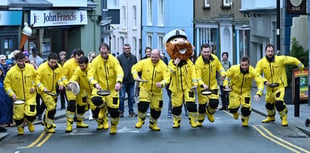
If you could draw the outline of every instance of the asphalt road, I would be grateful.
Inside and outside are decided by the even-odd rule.
[[[49,134],[44,131],[43,127],[39,124],[35,126],[36,131],[30,134],[25,126],[25,136],[17,136],[16,127],[8,128],[10,134],[0,141],[0,153],[82,153],[86,152],[93,153],[101,152],[108,153],[194,153],[204,152],[235,153],[259,153],[266,152],[270,153],[303,152],[310,152],[310,138],[291,124],[287,127],[283,127],[278,123],[261,124],[261,120],[265,117],[259,114],[252,112],[248,127],[242,127],[240,119],[235,121],[227,111],[218,111],[215,115],[215,122],[211,123],[205,119],[203,127],[192,129],[188,122],[188,118],[183,114],[180,129],[172,129],[172,118],[167,118],[167,106],[165,103],[158,125],[162,130],[158,132],[152,131],[148,128],[148,118],[142,129],[136,129],[134,126],[137,120],[137,117],[129,117],[127,112],[125,112],[125,117],[121,119],[118,128],[118,133],[115,135],[110,135],[109,130],[96,131],[97,123],[94,121],[84,121],[89,124],[89,128],[83,129],[74,129],[72,133],[65,133],[66,123],[65,118],[61,118],[56,121],[57,126],[55,134]],[[167,103],[167,97],[164,93],[164,99]]]
[[[234,120],[227,112],[219,111],[216,115],[214,123],[204,122],[203,127],[194,129],[190,127],[187,116],[183,116],[181,127],[180,129],[172,129],[172,120],[163,115],[157,124],[162,128],[160,132],[151,131],[148,127],[148,122],[140,129],[133,128],[137,118],[126,117],[121,119],[118,129],[117,135],[110,135],[108,131],[96,131],[96,121],[85,121],[91,126],[86,129],[74,129],[72,133],[68,134],[64,132],[66,127],[65,123],[65,119],[60,119],[56,121],[57,126],[55,134],[44,133],[42,125],[36,125],[36,131],[30,134],[25,127],[25,136],[18,136],[14,133],[17,130],[13,128],[10,129],[11,134],[0,142],[0,153],[60,153],[64,152],[69,153],[100,152],[129,153],[141,153],[145,152],[152,153],[184,153],[207,152],[254,153],[269,152],[267,153],[306,152],[310,150],[310,139],[301,133],[293,126],[283,127],[278,124],[263,124],[259,123],[263,117],[257,114],[253,113],[250,122],[250,126],[246,128],[242,127],[240,120]]]

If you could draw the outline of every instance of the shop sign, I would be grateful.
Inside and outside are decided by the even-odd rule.
[[[44,10],[42,11],[38,10],[34,10],[36,11],[31,11],[30,16],[31,14],[30,20],[30,24],[34,27],[39,27],[54,26],[73,25],[86,25],[87,23],[87,11],[85,10]]]
[[[22,19],[22,11],[0,11],[0,26],[15,25],[21,25]]]
[[[294,90],[295,88],[295,78],[298,77],[300,78],[300,88],[299,86],[300,92],[300,100],[307,100],[309,98],[308,85],[308,73],[309,75],[308,70],[308,68],[304,68],[304,70],[300,70],[296,69],[293,70],[293,88]],[[293,89],[293,98],[295,97],[295,92]]]
[[[286,0],[286,9],[287,13],[296,14],[305,14],[307,13],[306,8],[306,0]]]

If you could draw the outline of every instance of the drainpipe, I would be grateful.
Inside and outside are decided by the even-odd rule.
[[[309,57],[309,61],[308,65],[309,69],[308,73],[310,72],[310,25],[308,25],[308,47]],[[309,11],[310,7],[310,3],[308,0],[308,13],[307,11],[308,17],[308,24],[310,21],[310,9]],[[310,75],[308,74],[308,84],[309,82],[308,93],[310,90]],[[310,98],[308,95],[308,105],[310,105]]]

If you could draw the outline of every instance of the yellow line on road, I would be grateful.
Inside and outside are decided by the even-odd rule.
[[[257,131],[264,137],[267,139],[268,139],[273,142],[291,151],[296,153],[300,153],[300,152],[288,146],[287,146],[284,144],[275,140],[273,140],[275,139],[268,136],[264,133],[257,127],[254,125],[253,124],[253,128]]]
[[[37,139],[29,145],[25,147],[18,147],[18,149],[21,149],[30,148],[37,144],[44,136],[46,133],[46,131],[43,131]]]
[[[52,133],[50,133],[44,138],[46,139],[44,139],[37,145],[35,146],[40,147],[52,136]]]
[[[289,145],[298,149],[304,152],[308,152],[306,153],[310,152],[310,151],[306,150],[305,149],[295,145],[289,142],[278,137],[274,135],[267,129],[261,125],[259,125],[264,131],[272,137],[278,140],[279,141],[280,141],[287,144],[288,145]]]

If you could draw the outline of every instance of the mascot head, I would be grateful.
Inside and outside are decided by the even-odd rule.
[[[186,60],[187,59],[192,55],[193,51],[193,49],[191,43],[187,40],[187,36],[185,32],[179,29],[175,29],[166,34],[163,39],[163,43],[165,44],[167,52],[172,59],[174,59],[178,58],[182,60]]]

